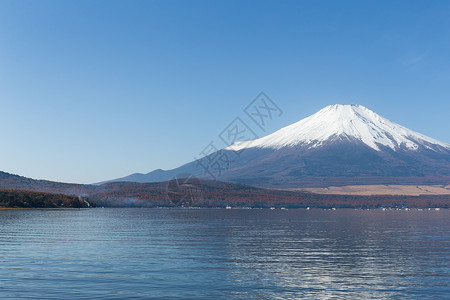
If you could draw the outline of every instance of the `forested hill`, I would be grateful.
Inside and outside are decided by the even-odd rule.
[[[78,195],[83,195],[96,188],[96,187],[92,185],[88,185],[67,183],[55,182],[44,180],[38,180],[25,177],[0,171],[0,189],[20,190],[24,190],[55,194]]]
[[[82,208],[91,206],[94,203],[89,202],[85,199],[81,199],[78,197],[65,195],[61,194],[57,194],[43,193],[19,190],[0,190],[0,208],[2,207],[33,208]]]
[[[228,206],[237,207],[318,207],[326,208],[335,207],[362,208],[389,207],[450,207],[450,195],[396,196],[372,196],[328,195],[297,191],[291,191],[259,188],[241,184],[195,179],[187,182],[182,179],[152,183],[117,182],[100,185],[87,185],[60,183],[41,180],[36,180],[6,173],[0,171],[0,206],[31,207],[86,207],[85,199],[91,206],[120,207],[154,207],[163,206],[168,207],[179,206],[224,207]]]

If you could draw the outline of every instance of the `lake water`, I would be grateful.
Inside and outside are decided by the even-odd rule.
[[[175,209],[99,209],[48,211],[0,211],[0,299],[300,299],[370,299],[401,298],[434,299],[450,298],[450,210],[432,211],[274,210]]]

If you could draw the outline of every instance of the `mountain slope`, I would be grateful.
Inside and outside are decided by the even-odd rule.
[[[113,181],[155,182],[167,180],[181,173],[191,174],[201,178],[212,179],[276,188],[294,188],[299,186],[318,187],[358,184],[448,184],[450,180],[450,145],[420,134],[388,120],[361,105],[330,105],[311,116],[259,139],[233,144],[220,152],[221,157],[227,157],[226,168],[209,163],[207,172],[195,161],[169,171],[158,170],[147,174],[134,174],[129,177],[121,178]],[[218,157],[219,153],[214,153],[200,161],[212,162]]]

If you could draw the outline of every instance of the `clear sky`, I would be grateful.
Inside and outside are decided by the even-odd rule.
[[[266,92],[285,113],[268,125],[268,133],[295,122],[330,104],[341,103],[359,103],[395,122],[450,144],[450,1],[198,1],[68,1],[41,1],[0,0],[0,170],[33,178],[70,182],[89,183],[120,177],[136,172],[146,173],[158,168],[169,169],[190,161],[237,116],[243,116],[243,109],[261,91]]]

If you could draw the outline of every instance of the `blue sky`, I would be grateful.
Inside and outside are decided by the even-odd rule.
[[[330,104],[341,103],[359,103],[400,124],[450,144],[449,116],[450,108],[450,1],[151,1],[0,1],[0,133],[2,145],[0,149],[0,170],[29,177],[69,182],[91,183],[160,168],[169,169],[190,161],[237,116],[242,116],[244,107],[261,91],[265,92],[283,109],[284,114],[268,124],[268,133],[299,120]]]

